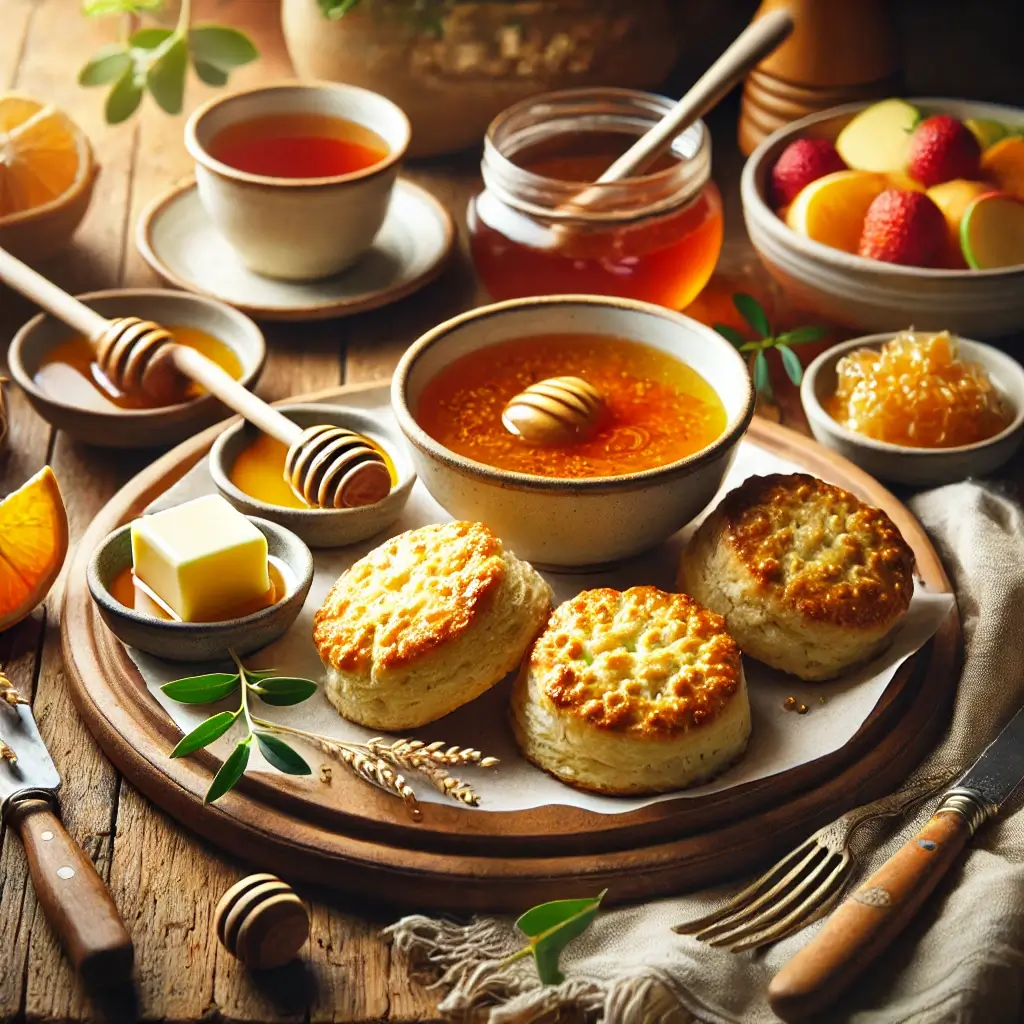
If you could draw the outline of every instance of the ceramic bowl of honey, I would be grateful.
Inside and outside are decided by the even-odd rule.
[[[154,406],[144,398],[121,393],[100,371],[87,340],[51,316],[40,314],[24,325],[13,338],[8,355],[10,373],[36,411],[53,426],[88,444],[113,448],[142,448],[175,444],[228,415],[226,406],[194,384],[186,401],[168,406]],[[266,343],[258,326],[242,313],[218,301],[176,291],[152,289],[121,289],[89,293],[78,297],[86,304],[106,317],[141,316],[166,327],[179,343],[196,349],[213,360],[250,390],[258,380],[266,360]]]
[[[381,95],[359,87],[334,83],[291,84],[260,87],[213,99],[194,111],[185,127],[185,144],[194,161],[199,199],[213,223],[250,269],[267,277],[291,280],[326,278],[347,268],[369,249],[384,221],[398,169],[410,140],[410,124],[401,109]]]
[[[753,414],[754,392],[745,364],[733,347],[712,329],[661,306],[619,298],[567,295],[505,301],[458,316],[424,335],[404,354],[392,381],[392,405],[411,450],[416,471],[434,498],[455,518],[482,521],[495,530],[518,556],[552,569],[590,568],[617,562],[663,542],[705,508],[717,492]],[[600,394],[602,408],[589,433],[559,444],[534,444],[515,434],[504,424],[506,405],[528,386],[565,375],[581,378]]]
[[[225,618],[209,622],[181,621],[175,618],[134,579],[131,524],[120,527],[98,545],[87,568],[87,583],[104,623],[120,641],[141,651],[173,661],[206,661],[223,658],[230,649],[240,656],[256,651],[284,635],[298,617],[313,579],[313,559],[307,546],[289,531],[272,522],[253,517],[247,518],[266,538],[271,592],[258,610],[236,609]]]
[[[1020,448],[1024,435],[1024,366],[995,347],[942,332],[903,331],[855,338],[826,350],[807,367],[801,387],[801,400],[814,438],[880,479],[911,486],[937,485],[988,475],[1007,462]]]
[[[391,526],[401,515],[417,478],[400,433],[392,423],[385,422],[358,410],[335,405],[309,403],[276,406],[287,417],[304,428],[322,424],[350,429],[368,439],[382,454],[392,477],[392,491],[382,500],[371,505],[348,508],[313,508],[295,494],[284,476],[286,447],[242,420],[228,429],[216,441],[209,455],[209,471],[221,495],[242,513],[267,519],[287,527],[312,548],[342,547],[369,538]]]

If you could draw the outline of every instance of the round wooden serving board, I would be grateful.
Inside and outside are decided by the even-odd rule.
[[[922,758],[944,729],[959,673],[961,631],[955,610],[927,645],[903,665],[858,733],[840,751],[778,775],[709,795],[661,802],[635,811],[604,815],[566,805],[502,813],[426,802],[422,822],[411,822],[401,802],[334,767],[332,785],[270,773],[247,774],[235,790],[210,807],[202,802],[219,762],[208,752],[175,761],[167,757],[181,733],[149,693],[133,662],[99,618],[86,585],[86,566],[93,549],[105,535],[136,516],[201,460],[225,426],[218,425],[177,447],[127,484],[98,515],[79,544],[68,576],[62,618],[63,649],[74,703],[102,748],[123,774],[156,804],[205,837],[266,871],[408,908],[513,911],[550,899],[589,895],[607,887],[610,902],[639,900],[716,883],[749,871],[784,852],[845,810],[891,792]],[[938,556],[918,522],[892,494],[853,465],[801,435],[755,417],[746,439],[885,508],[914,550],[921,577],[933,591],[951,590]],[[360,388],[338,388],[289,401],[335,401]]]

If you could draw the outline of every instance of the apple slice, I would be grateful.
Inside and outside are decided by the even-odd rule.
[[[922,117],[920,110],[903,100],[888,99],[868,107],[855,116],[840,133],[834,145],[849,168],[880,173],[901,171],[906,167],[909,136]]]
[[[980,146],[983,151],[1010,134],[1009,129],[1004,125],[995,121],[983,119],[967,119],[963,123],[975,136]]]
[[[974,269],[995,269],[1024,265],[1024,201],[1012,195],[1001,193],[987,193],[972,201],[963,215],[960,232],[962,251],[969,266]]]

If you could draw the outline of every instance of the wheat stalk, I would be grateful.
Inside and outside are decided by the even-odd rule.
[[[11,706],[21,704],[28,705],[29,701],[20,694],[15,688],[4,672],[0,669],[0,703],[5,703]]]

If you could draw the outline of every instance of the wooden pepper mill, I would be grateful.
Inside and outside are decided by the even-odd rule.
[[[754,20],[773,10],[788,9],[795,25],[789,38],[750,72],[744,86],[738,133],[739,148],[747,156],[769,133],[800,118],[845,103],[878,99],[900,94],[900,63],[890,0],[763,0]]]
[[[232,954],[253,970],[266,970],[282,966],[295,958],[308,937],[310,925],[308,910],[289,885],[272,874],[260,873],[245,877],[227,890],[216,908],[214,920],[219,941]]]

